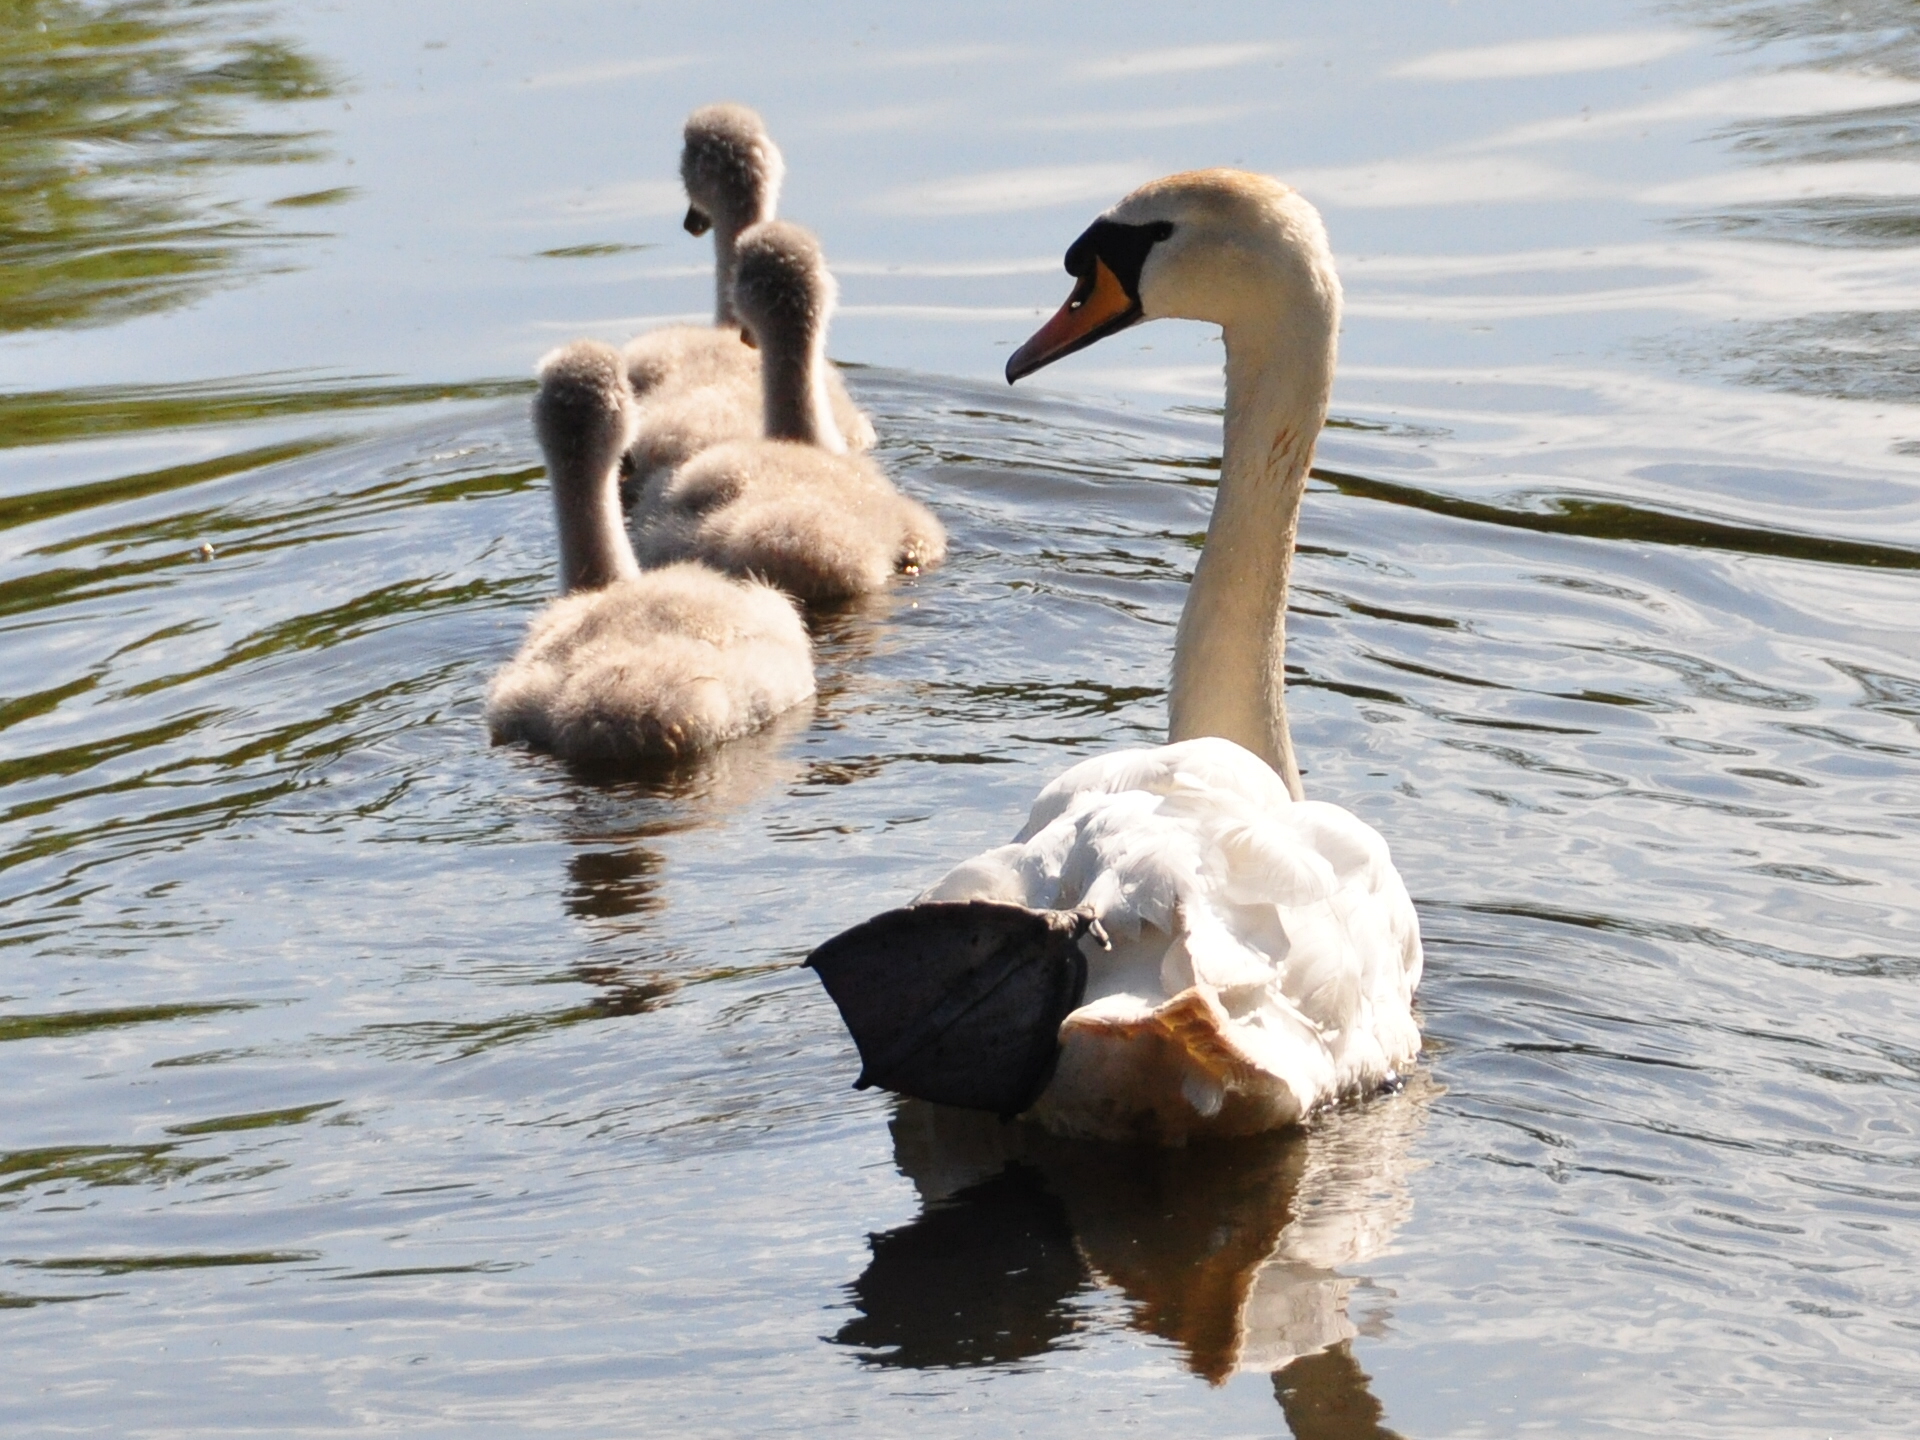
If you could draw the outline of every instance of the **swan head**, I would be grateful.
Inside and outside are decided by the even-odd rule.
[[[1340,288],[1319,212],[1294,190],[1271,177],[1226,168],[1175,174],[1139,187],[1095,220],[1067,250],[1064,265],[1077,284],[1063,308],[1009,358],[1005,373],[1011,383],[1064,356],[1149,318],[1184,318],[1218,323],[1232,336],[1250,326],[1267,326],[1293,333],[1299,343],[1330,342],[1339,322]]]
[[[784,159],[755,110],[735,104],[715,104],[693,110],[684,125],[681,176],[690,202],[683,228],[697,237],[717,226],[727,238],[774,215],[784,174]]]
[[[739,236],[733,283],[733,307],[743,326],[743,338],[770,354],[792,355],[806,352],[825,331],[837,297],[837,288],[815,235],[803,227],[786,221],[769,221],[752,227]]]
[[[582,340],[554,349],[540,360],[537,371],[540,387],[533,403],[533,421],[557,500],[593,499],[597,491],[615,483],[613,477],[637,430],[636,408],[619,351],[599,342]]]

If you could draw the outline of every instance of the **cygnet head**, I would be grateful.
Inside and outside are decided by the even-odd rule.
[[[764,431],[767,438],[795,440],[843,453],[846,445],[834,422],[825,386],[825,335],[838,293],[816,237],[803,227],[785,221],[771,221],[750,228],[739,237],[735,268],[733,305],[746,337],[760,350],[765,410]]]
[[[1105,212],[1068,249],[1064,264],[1077,283],[1064,307],[1008,360],[1009,382],[1146,319],[1184,317],[1222,325],[1231,355],[1237,340],[1273,338],[1330,366],[1342,295],[1323,224],[1315,208],[1297,192],[1273,178],[1228,168],[1178,174],[1143,185]]]
[[[681,175],[690,202],[683,226],[696,237],[714,231],[717,269],[716,324],[731,323],[729,304],[731,260],[735,238],[746,228],[774,217],[784,174],[784,160],[756,111],[735,104],[717,104],[698,108],[688,117],[683,132]]]
[[[619,467],[637,427],[636,410],[620,353],[596,341],[577,341],[546,354],[538,366],[539,389],[532,406],[535,431],[546,460],[560,540],[562,591],[599,587],[638,572],[621,519],[618,496]]]
[[[767,354],[786,354],[805,350],[822,341],[837,298],[837,288],[816,237],[804,227],[785,221],[769,221],[743,233],[738,241],[734,283],[734,308],[743,327],[749,331],[753,342]]]

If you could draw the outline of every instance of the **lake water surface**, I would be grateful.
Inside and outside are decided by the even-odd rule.
[[[0,1425],[10,1434],[1162,1434],[1807,1436],[1920,1434],[1920,31],[1907,5],[1785,3],[898,7],[327,5],[27,0],[0,53],[0,1135]],[[998,367],[1067,288],[1058,256],[1091,216],[1143,177],[1218,162],[1278,173],[1323,207],[1348,289],[1341,376],[1303,520],[1288,660],[1307,787],[1378,826],[1421,909],[1427,1054],[1404,1092],[1258,1144],[1151,1154],[1078,1146],[850,1090],[852,1047],[801,959],[814,944],[1013,833],[1044,780],[1084,754],[1162,736],[1171,639],[1218,472],[1219,345],[1203,326],[1143,326],[1009,390]],[[717,97],[760,107],[789,159],[785,213],[818,229],[843,283],[833,348],[881,434],[881,463],[950,526],[950,563],[871,605],[818,616],[819,703],[688,775],[605,785],[484,740],[482,691],[551,587],[554,541],[524,378],[546,346],[704,312],[712,282],[673,178],[680,117]]]

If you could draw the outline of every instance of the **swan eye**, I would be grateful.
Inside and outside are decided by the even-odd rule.
[[[1103,262],[1120,282],[1129,297],[1138,300],[1140,276],[1148,255],[1156,244],[1170,236],[1175,230],[1173,222],[1164,220],[1138,224],[1127,224],[1104,219],[1096,221],[1068,248],[1064,268],[1080,282],[1068,304],[1076,311],[1087,299],[1098,268]]]

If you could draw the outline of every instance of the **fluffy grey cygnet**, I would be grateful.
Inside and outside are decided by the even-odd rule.
[[[846,454],[833,417],[824,346],[836,288],[813,234],[788,222],[770,221],[749,229],[737,241],[734,305],[760,352],[764,438],[719,443],[644,488],[636,507],[637,551],[648,565],[694,558],[735,574],[759,576],[804,601],[832,600],[878,590],[898,573],[917,573],[942,561],[946,547],[943,526],[924,506],[901,495],[869,459]]]
[[[751,732],[815,692],[810,645],[794,603],[764,583],[734,579],[694,562],[641,572],[622,524],[617,489],[621,457],[633,434],[634,404],[620,354],[604,344],[581,340],[550,353],[541,361],[532,417],[549,472],[559,538],[561,596],[536,617],[521,648],[488,688],[486,716],[494,743],[520,741],[580,764],[625,764],[689,756]]]
[[[624,351],[630,384],[643,405],[632,465],[636,485],[670,469],[712,444],[761,434],[759,359],[739,337],[739,323],[731,305],[738,236],[751,226],[774,218],[785,164],[757,112],[740,105],[719,104],[696,109],[684,127],[681,174],[690,202],[684,227],[696,236],[712,230],[715,255],[716,295],[714,327],[670,326],[630,340]],[[851,450],[869,449],[875,439],[870,421],[853,403],[836,372],[826,378],[837,430]]]

